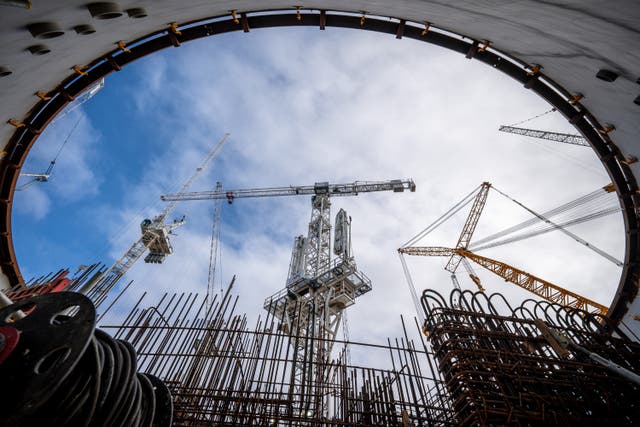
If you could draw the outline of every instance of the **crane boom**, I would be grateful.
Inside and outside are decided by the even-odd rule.
[[[164,201],[169,201],[174,202],[192,200],[226,199],[230,204],[237,198],[249,198],[306,195],[350,196],[366,192],[385,191],[402,192],[406,190],[415,191],[416,187],[415,183],[410,179],[404,180],[397,179],[385,181],[357,181],[352,183],[340,184],[330,184],[327,182],[321,182],[313,185],[247,189],[231,190],[220,190],[196,192],[182,192],[163,195],[160,197]]]
[[[453,254],[457,254],[472,261],[508,281],[548,301],[560,304],[564,306],[580,309],[594,313],[605,315],[608,309],[607,307],[552,283],[521,270],[506,263],[478,255],[468,250],[461,248],[429,247],[406,247],[398,249],[401,254],[425,256],[449,256]]]
[[[203,161],[200,166],[196,169],[189,179],[188,179],[180,190],[178,194],[186,193],[190,188],[195,180],[208,165],[219,153],[228,140],[229,133],[225,133],[223,137]],[[176,200],[172,203],[168,204],[157,218],[158,222],[163,222],[166,217],[173,211],[179,200]]]
[[[483,182],[479,191],[472,205],[471,210],[464,225],[458,241],[455,247],[464,249],[468,248],[470,242],[479,220],[481,214],[486,203],[489,190],[492,185],[488,182]],[[453,254],[444,269],[454,274],[463,258],[458,254]]]
[[[503,126],[505,125],[499,127],[499,131],[503,132],[516,134],[536,138],[549,140],[569,144],[589,147],[589,145],[585,138],[578,135],[539,130],[509,126]]]
[[[184,224],[184,217],[167,224],[165,220],[175,208],[177,201],[167,205],[163,211],[152,220],[146,218],[141,224],[141,237],[108,269],[98,278],[87,283],[80,292],[90,297],[97,307],[104,300],[108,292],[148,249],[150,253],[145,257],[145,261],[151,263],[162,263],[165,257],[173,252],[168,236],[176,228]],[[185,183],[181,190],[187,191],[199,175],[218,154],[227,141],[229,134],[227,132]]]

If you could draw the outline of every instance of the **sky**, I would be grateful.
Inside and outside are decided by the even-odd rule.
[[[64,116],[43,133],[27,159],[23,172],[43,172],[65,139],[69,139],[57,160],[51,180],[16,193],[12,218],[15,248],[24,278],[98,261],[109,265],[139,238],[139,223],[163,209],[159,195],[177,191],[226,131],[231,134],[228,144],[191,189],[212,190],[218,180],[227,188],[248,188],[410,178],[418,185],[415,193],[373,193],[332,200],[333,216],[341,207],[351,215],[353,250],[359,269],[372,279],[373,289],[347,311],[351,339],[379,342],[401,334],[399,315],[416,315],[396,250],[485,180],[539,213],[591,192],[610,182],[592,150],[497,132],[499,125],[519,122],[549,110],[550,106],[514,81],[487,66],[451,52],[408,39],[343,29],[280,28],[217,36],[167,50],[141,60],[106,78],[104,89],[83,106]],[[240,310],[255,320],[265,298],[284,288],[294,236],[305,233],[310,214],[310,197],[239,200],[223,208],[218,288],[237,276],[235,290],[240,296]],[[612,301],[620,276],[620,268],[559,232],[481,252],[607,305]],[[161,265],[137,263],[122,282],[135,281],[121,304],[121,313],[146,289],[150,305],[161,292],[206,292],[213,202],[180,203],[173,216],[187,215],[187,222],[172,240],[175,253]],[[575,233],[621,260],[624,252],[624,231],[620,213],[571,228]],[[475,236],[480,238],[532,217],[526,211],[491,190]],[[443,268],[447,259],[415,257],[407,260],[418,292],[428,287],[448,295],[453,285]],[[418,244],[426,246],[454,246],[469,210],[465,209]],[[513,304],[532,296],[478,267],[474,268],[489,292],[502,292]],[[561,132],[575,132],[557,112],[522,125]],[[475,289],[461,268],[459,278],[462,288]]]

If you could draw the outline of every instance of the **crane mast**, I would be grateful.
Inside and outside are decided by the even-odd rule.
[[[169,237],[173,230],[185,223],[184,218],[167,223],[165,221],[175,208],[177,200],[165,206],[161,213],[152,219],[144,219],[141,224],[141,236],[111,267],[88,282],[80,291],[91,298],[97,307],[106,297],[108,292],[148,249],[148,253],[145,259],[146,263],[162,263],[166,257],[173,252]],[[229,135],[227,132],[197,168],[181,188],[181,192],[186,192],[201,173],[219,153],[228,140]]]
[[[298,335],[293,336],[295,363],[292,372],[294,383],[294,401],[295,409],[301,417],[320,417],[326,414],[330,390],[327,386],[331,373],[328,364],[338,329],[344,318],[345,309],[354,304],[356,299],[372,289],[371,280],[358,269],[350,249],[350,234],[351,220],[342,208],[336,216],[333,255],[331,249],[331,237],[330,202],[328,193],[312,196],[312,210],[307,236],[295,237],[289,272],[285,288],[265,300],[264,308],[279,320],[285,332],[298,331]],[[306,400],[303,396],[315,396]]]

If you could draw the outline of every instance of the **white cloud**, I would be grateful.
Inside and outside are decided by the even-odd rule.
[[[49,211],[51,200],[43,190],[38,187],[38,182],[30,185],[22,191],[29,191],[29,197],[21,200],[21,202],[14,205],[17,213],[30,216],[37,221],[39,221],[46,217],[46,215]],[[17,192],[15,199],[21,199]]]
[[[539,212],[577,197],[607,183],[591,151],[586,149],[529,143],[526,138],[497,133],[497,126],[528,118],[550,107],[490,68],[443,50],[375,34],[357,34],[333,29],[320,36],[308,31],[261,31],[242,36],[224,36],[169,51],[170,62],[158,57],[143,65],[152,74],[134,97],[141,118],[163,117],[153,122],[167,136],[150,157],[141,181],[132,183],[124,199],[125,208],[107,207],[114,231],[126,223],[136,224],[110,250],[115,258],[138,237],[136,218],[153,215],[159,208],[158,194],[175,191],[224,131],[232,131],[231,141],[195,188],[212,188],[218,179],[228,187],[261,187],[294,184],[413,177],[419,188],[415,194],[370,194],[334,200],[335,212],[343,206],[353,218],[353,243],[358,265],[373,281],[374,289],[349,310],[352,339],[376,339],[399,334],[397,314],[414,312],[395,250],[485,179]],[[268,201],[240,200],[225,208],[223,231],[223,281],[237,273],[242,310],[254,316],[262,312],[262,300],[284,286],[293,236],[305,233],[309,214],[309,200],[280,199]],[[494,256],[607,303],[617,285],[620,270],[560,235],[548,236],[487,252],[487,256]],[[189,222],[174,240],[175,253],[163,266],[138,264],[127,277],[137,279],[137,287],[160,291],[206,291],[211,203],[193,203],[180,206],[175,212],[187,212]],[[528,216],[491,194],[476,236],[495,232]],[[445,259],[409,259],[416,286],[450,292],[450,276],[442,270]],[[579,230],[595,243],[621,255],[622,231],[619,216]],[[424,241],[427,245],[455,245],[467,211]],[[501,291],[516,300],[527,295],[476,267],[489,292]],[[563,130],[564,119],[547,115],[542,122],[532,122],[527,125]],[[460,274],[464,288],[473,285]],[[566,160],[577,157],[579,164]]]

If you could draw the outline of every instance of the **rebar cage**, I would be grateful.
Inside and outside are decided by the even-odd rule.
[[[585,353],[592,352],[633,372],[640,372],[640,344],[632,341],[616,328],[611,336],[612,326],[605,317],[543,301],[527,300],[513,309],[500,293],[488,296],[483,293],[454,290],[447,301],[434,290],[424,290],[421,301],[426,315],[425,328],[452,403],[453,415],[459,426],[509,425],[518,426],[541,425],[609,425],[613,426],[636,425],[640,422],[640,386],[594,362]],[[561,348],[545,337],[539,325],[541,320],[543,330],[547,327],[563,335],[584,351]]]

